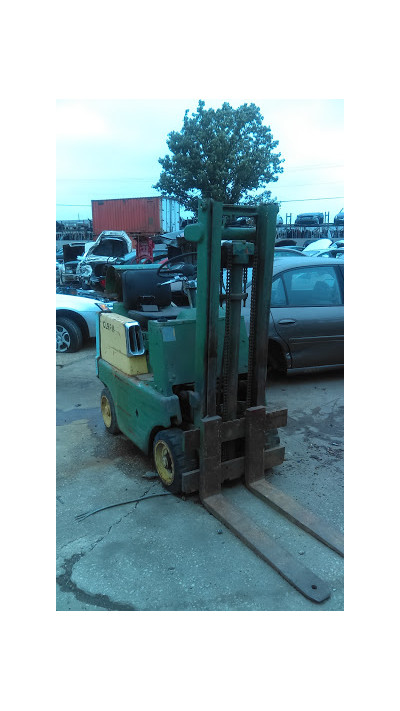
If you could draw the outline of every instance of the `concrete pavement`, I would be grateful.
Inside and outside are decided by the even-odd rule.
[[[165,495],[107,509],[80,521],[74,519],[77,514],[148,495],[166,493],[155,474],[151,459],[144,456],[124,435],[112,436],[105,431],[98,403],[102,386],[95,376],[95,346],[92,341],[76,354],[57,354],[57,610],[103,611],[310,610],[343,610],[343,559],[250,494],[239,482],[223,487],[227,497],[238,505],[295,557],[329,584],[332,596],[322,604],[313,603],[304,597],[204,509],[195,494],[184,499]],[[282,466],[275,469],[270,479],[272,483],[343,531],[343,372],[279,378],[270,383],[268,394],[270,407],[288,407],[288,425],[280,431],[281,441],[286,447],[286,459]]]

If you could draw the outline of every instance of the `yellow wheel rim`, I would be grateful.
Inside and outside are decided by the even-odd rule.
[[[160,440],[155,444],[154,454],[154,458],[157,471],[161,479],[167,486],[171,485],[174,479],[174,466],[172,454],[167,444],[164,441]]]
[[[110,427],[112,419],[110,403],[105,395],[104,394],[101,398],[101,410],[104,422],[106,427]]]

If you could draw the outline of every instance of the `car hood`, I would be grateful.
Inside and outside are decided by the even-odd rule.
[[[85,259],[90,258],[96,250],[101,244],[103,242],[107,240],[113,240],[122,241],[126,248],[126,252],[129,253],[132,251],[133,247],[132,242],[130,238],[125,231],[103,231],[96,240],[91,246],[86,255]],[[106,258],[104,255],[102,259]]]
[[[94,310],[98,311],[100,309],[97,305],[98,299],[94,299],[90,298],[71,295],[65,294],[56,294],[56,309],[69,309],[77,311],[85,311]]]
[[[322,238],[311,243],[301,251],[303,251],[303,253],[328,249],[331,244],[332,244],[332,240],[327,238]]]

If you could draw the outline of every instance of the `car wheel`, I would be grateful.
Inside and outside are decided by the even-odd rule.
[[[104,423],[107,431],[114,435],[120,432],[117,422],[116,414],[113,399],[110,392],[108,388],[104,388],[101,394],[101,411]]]
[[[71,319],[64,317],[56,317],[56,351],[60,353],[73,352],[79,351],[83,344],[83,335],[79,326]]]
[[[177,494],[182,493],[182,473],[187,470],[185,456],[182,445],[182,431],[176,428],[175,429],[163,430],[157,433],[154,439],[153,448],[153,454],[155,466],[162,483],[166,489],[172,493]]]
[[[279,346],[276,342],[270,341],[268,349],[267,372],[267,378],[275,374],[287,374],[287,368],[284,356]]]

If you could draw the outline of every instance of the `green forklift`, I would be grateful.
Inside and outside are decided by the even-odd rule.
[[[276,223],[278,206],[274,204],[251,206],[224,205],[211,199],[199,200],[198,223],[185,226],[184,237],[193,249],[159,264],[108,267],[106,278],[106,292],[114,300],[113,311],[100,313],[97,329],[96,373],[104,386],[101,396],[101,411],[106,429],[113,434],[121,432],[147,455],[153,455],[156,469],[164,488],[177,495],[198,492],[204,507],[305,596],[315,602],[322,602],[331,596],[327,584],[295,559],[224,496],[223,482],[241,479],[249,490],[343,557],[343,535],[268,482],[266,472],[284,461],[284,447],[280,446],[278,428],[287,425],[287,409],[271,410],[266,403],[266,391],[269,315]],[[179,282],[185,297],[185,305],[175,304],[173,287]],[[247,326],[243,315],[245,306],[249,315]]]

